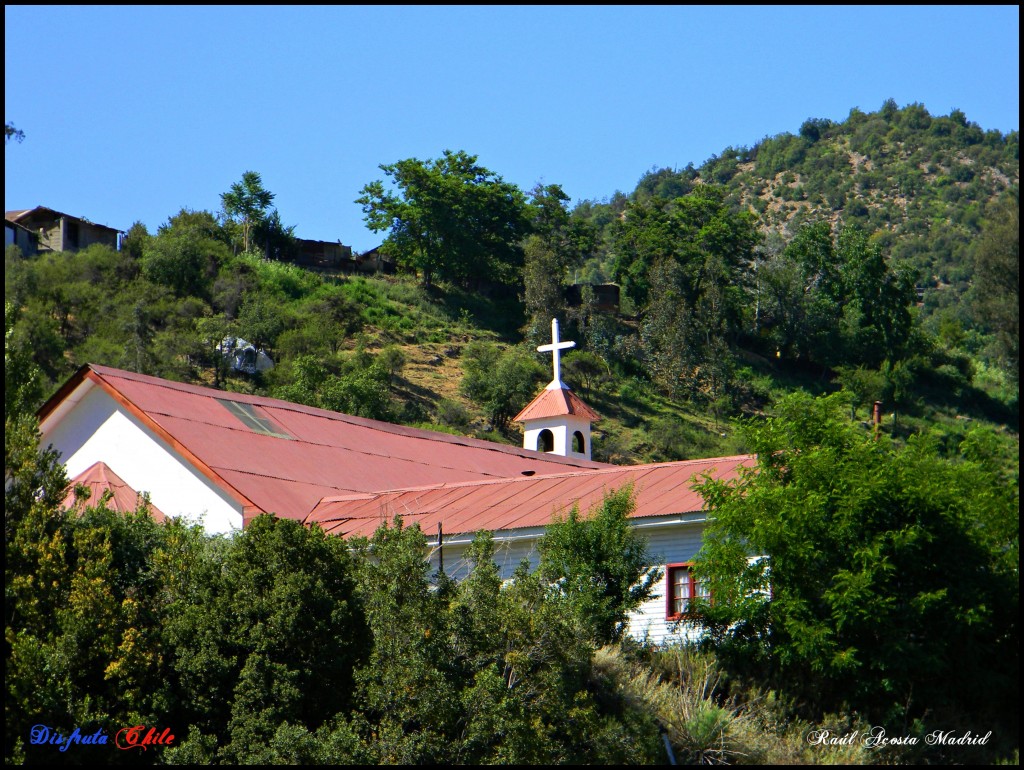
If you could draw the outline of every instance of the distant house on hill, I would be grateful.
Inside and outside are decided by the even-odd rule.
[[[356,271],[364,273],[378,273],[395,274],[397,271],[397,264],[393,258],[381,252],[380,247],[376,247],[356,256],[355,261]]]
[[[36,248],[37,252],[56,251],[78,251],[96,243],[107,245],[116,250],[119,248],[120,230],[91,222],[83,218],[73,216],[42,206],[27,210],[5,211],[5,220],[26,229],[37,235]]]
[[[23,255],[27,256],[37,253],[38,249],[38,242],[39,238],[37,233],[20,224],[9,219],[5,219],[5,248],[13,245],[18,247]]]
[[[334,242],[297,238],[296,243],[297,249],[296,264],[310,267],[343,268],[352,263],[352,251],[351,247],[343,245],[340,241]]]

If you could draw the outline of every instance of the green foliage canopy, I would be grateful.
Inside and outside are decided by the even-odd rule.
[[[604,500],[585,518],[576,506],[548,526],[539,547],[541,554],[541,573],[546,580],[557,585],[559,594],[565,598],[568,612],[574,615],[584,632],[595,644],[602,645],[621,640],[626,629],[628,614],[649,598],[662,574],[662,570],[650,569],[645,539],[629,526],[629,516],[634,508],[633,489],[627,486],[605,496]]]
[[[983,226],[981,237],[977,245],[974,259],[976,274],[974,289],[977,299],[976,312],[980,320],[995,332],[1000,361],[1013,378],[1019,378],[1019,190],[1015,190],[1003,199]]]
[[[714,600],[700,615],[707,642],[734,673],[791,695],[816,714],[849,707],[889,725],[930,712],[950,718],[1005,725],[1005,715],[1015,713],[1017,678],[1017,626],[1018,492],[1015,479],[1007,479],[986,456],[984,433],[971,434],[958,460],[943,459],[929,438],[917,435],[902,447],[844,420],[841,395],[818,399],[796,394],[780,403],[777,416],[744,431],[758,458],[756,469],[733,482],[705,480],[699,488],[712,512],[696,569],[708,581]]]
[[[220,195],[224,214],[229,220],[238,222],[242,229],[244,252],[250,249],[251,238],[254,228],[266,226],[269,208],[275,195],[264,188],[260,174],[254,171],[245,171],[240,182],[233,183],[227,192]]]
[[[521,240],[530,227],[525,196],[518,188],[477,163],[477,156],[446,150],[441,158],[429,162],[413,158],[379,166],[397,189],[391,192],[381,180],[366,184],[356,202],[362,205],[367,225],[375,232],[388,231],[385,247],[403,266],[422,272],[424,284],[429,285],[435,277],[449,280],[468,286],[484,282],[511,283],[517,279],[522,262]]]

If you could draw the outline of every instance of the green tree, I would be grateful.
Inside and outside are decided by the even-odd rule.
[[[296,239],[294,234],[295,226],[284,226],[281,220],[279,212],[275,209],[253,228],[252,234],[254,243],[263,243],[264,256],[268,259],[287,261],[293,260],[297,254]]]
[[[213,280],[221,266],[226,263],[230,255],[226,242],[226,234],[210,212],[183,209],[160,227],[155,237],[143,239],[141,268],[144,276],[155,283],[171,288],[178,297],[193,296],[205,298],[209,296]]]
[[[745,427],[746,439],[757,455],[757,467],[734,481],[705,480],[699,487],[711,515],[696,570],[708,583],[714,600],[699,612],[707,643],[734,674],[792,696],[813,714],[852,708],[878,723],[893,725],[921,716],[1017,726],[1018,488],[1006,480],[985,453],[982,433],[966,443],[960,459],[944,459],[928,436],[917,436],[900,446],[843,419],[843,394],[816,399],[800,394],[782,400],[776,417]]]
[[[129,255],[135,260],[141,260],[150,241],[151,237],[144,223],[140,221],[135,221],[129,228],[122,239],[121,250]]]
[[[275,195],[264,188],[260,174],[254,171],[247,171],[243,173],[241,181],[232,184],[228,192],[221,194],[222,209],[226,218],[239,224],[242,230],[243,251],[249,251],[254,229],[267,227],[268,211]]]
[[[562,360],[562,367],[566,381],[576,388],[588,394],[598,385],[606,381],[609,377],[609,367],[606,361],[598,354],[588,351],[573,350],[567,353]]]
[[[977,297],[976,316],[996,334],[1000,358],[1013,379],[1019,379],[1019,193],[1015,191],[996,206],[984,225],[974,256],[975,275],[974,290]]]
[[[458,695],[457,658],[452,655],[448,607],[451,586],[432,591],[424,537],[418,526],[404,527],[399,518],[393,527],[381,526],[368,544],[367,558],[361,560],[359,589],[374,647],[365,665],[357,671],[358,696],[362,711],[373,727],[376,761],[383,764],[452,761],[459,748],[451,740],[457,735],[460,712]]]
[[[333,373],[318,356],[301,355],[292,362],[292,376],[287,384],[274,389],[275,396],[282,399],[352,415],[382,420],[392,417],[390,398],[391,373],[384,362],[368,357],[367,361],[360,361],[358,354],[343,362],[340,373]]]
[[[12,123],[5,122],[5,144],[9,142],[12,139],[19,143],[23,141],[25,135],[23,131],[16,128]]]
[[[229,543],[215,543],[195,555],[181,554],[190,561],[176,582],[165,630],[178,699],[178,724],[191,727],[187,739],[174,750],[175,757],[201,756],[229,763],[279,762],[276,735],[286,723],[311,733],[326,726],[335,715],[347,713],[353,704],[354,672],[368,653],[369,639],[355,587],[355,567],[345,541],[270,515],[256,518]]]
[[[838,344],[837,331],[842,300],[838,261],[829,222],[823,221],[803,226],[782,253],[759,268],[760,294],[760,323],[767,328],[778,351],[788,358],[801,356],[822,362],[828,362]]]
[[[596,245],[594,228],[582,219],[571,217],[566,205],[569,199],[559,185],[538,185],[531,191],[530,204],[532,234],[524,240],[523,295],[528,321],[526,337],[535,343],[545,340],[551,317],[565,317],[565,284],[571,281],[571,274],[594,252]]]
[[[911,306],[915,299],[913,272],[904,266],[893,266],[884,256],[878,244],[872,243],[863,232],[853,228],[846,228],[839,233],[836,248],[841,264],[841,278],[844,301],[842,319],[840,323],[844,344],[846,362],[876,367],[885,359],[898,360],[905,355],[912,328]]]
[[[407,358],[401,348],[393,344],[384,347],[381,351],[377,360],[387,373],[389,379],[389,383],[392,387],[403,370],[407,362]]]
[[[523,297],[528,320],[526,332],[529,340],[538,342],[544,339],[552,317],[565,317],[564,285],[563,280],[566,265],[561,256],[540,235],[530,235],[524,240]]]
[[[268,292],[250,291],[245,297],[239,312],[237,325],[243,337],[254,345],[257,349],[272,350],[276,344],[278,338],[287,326],[287,316],[284,302]]]
[[[875,401],[881,400],[885,394],[887,384],[885,376],[882,372],[868,369],[863,366],[841,366],[837,368],[837,381],[850,395],[851,420],[856,419],[856,411],[859,406],[868,407],[869,412]]]
[[[425,162],[414,158],[379,166],[396,189],[390,190],[379,180],[366,184],[356,202],[362,205],[367,224],[373,232],[389,232],[384,246],[404,267],[421,272],[424,285],[430,285],[435,276],[469,286],[486,281],[509,284],[516,280],[522,263],[521,240],[530,227],[525,196],[518,188],[477,163],[477,156],[446,150],[440,159]]]
[[[692,395],[714,402],[728,390],[732,365],[730,348],[743,328],[745,268],[752,262],[758,237],[749,216],[730,212],[720,187],[702,184],[687,195],[668,202],[654,197],[632,203],[612,230],[612,242],[615,253],[614,275],[641,311],[641,334],[646,361],[656,380],[667,393]]]
[[[509,422],[536,394],[536,388],[542,376],[542,370],[531,355],[515,348],[503,352],[495,345],[482,342],[474,342],[466,347],[462,358],[464,374],[460,387],[464,395],[483,408],[495,428],[502,430],[507,429]]]
[[[18,314],[17,308],[10,302],[5,300],[5,420],[16,420],[25,415],[29,415],[37,407],[42,395],[39,370],[32,359],[31,350],[27,346],[18,344],[14,336],[14,329]]]
[[[539,548],[541,555],[540,572],[544,579],[558,586],[558,592],[565,600],[567,608],[593,643],[601,645],[621,640],[625,632],[629,613],[650,597],[655,583],[663,576],[661,570],[651,569],[645,539],[629,526],[629,516],[635,508],[632,488],[628,486],[608,494],[585,518],[575,505],[564,518],[557,518],[547,527]]]
[[[732,212],[726,204],[724,190],[716,185],[699,185],[690,193],[669,202],[655,198],[630,204],[612,231],[613,247],[615,255],[614,276],[640,308],[648,303],[648,295],[655,283],[650,279],[650,272],[659,259],[670,259],[678,263],[683,272],[683,296],[693,305],[714,284],[737,287],[743,268],[752,261],[754,247],[759,239],[751,216]],[[741,299],[738,293],[720,311],[731,315],[738,312]]]

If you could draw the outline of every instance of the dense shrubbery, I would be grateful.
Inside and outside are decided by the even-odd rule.
[[[846,419],[840,395],[818,400],[796,395],[781,403],[778,416],[745,428],[758,458],[757,469],[735,482],[706,481],[699,487],[714,515],[696,568],[715,599],[699,611],[708,646],[716,651],[728,671],[745,681],[792,695],[805,715],[817,720],[828,711],[852,711],[893,731],[921,719],[922,726],[984,735],[990,728],[1003,748],[1017,745],[1019,500],[1017,471],[1005,472],[989,431],[973,430],[958,447],[956,459],[943,459],[933,436],[915,436],[904,446],[871,434]]]
[[[181,523],[155,524],[143,505],[127,517],[107,510],[103,500],[83,502],[71,513],[58,509],[66,481],[54,456],[38,453],[29,421],[7,421],[6,562],[6,756],[13,761],[53,761],[57,747],[29,743],[31,726],[43,723],[65,735],[137,724],[169,726],[177,737],[172,745],[131,759],[175,763],[628,763],[657,761],[661,751],[656,720],[594,668],[595,642],[619,637],[622,619],[649,591],[635,585],[646,570],[643,543],[625,526],[629,495],[615,495],[589,520],[574,515],[551,530],[538,572],[521,566],[510,582],[500,581],[490,539],[481,534],[468,554],[474,568],[461,584],[430,571],[425,537],[417,527],[384,526],[369,540],[354,545],[293,522],[264,515],[231,538],[211,538]]]
[[[419,527],[382,526],[371,539],[352,543],[266,515],[230,538],[209,537],[181,523],[155,524],[143,503],[135,514],[113,514],[100,499],[60,510],[66,479],[53,453],[40,453],[25,405],[34,399],[30,362],[8,347],[5,441],[5,707],[7,759],[44,762],[81,756],[28,742],[31,726],[45,724],[65,734],[138,724],[169,726],[177,737],[171,746],[128,757],[107,747],[104,759],[195,764],[326,763],[663,763],[662,730],[678,759],[686,762],[786,763],[992,760],[1016,747],[1017,479],[1003,474],[983,431],[967,437],[960,462],[943,460],[926,441],[900,449],[868,437],[841,417],[836,403],[801,400],[752,433],[761,471],[738,486],[705,484],[704,492],[715,511],[704,565],[716,602],[702,609],[714,656],[683,648],[653,649],[622,638],[624,617],[645,598],[658,575],[648,573],[644,543],[626,524],[632,495],[621,489],[585,518],[575,511],[549,528],[536,572],[524,565],[502,582],[489,535],[479,534],[467,556],[472,569],[460,584],[430,570],[426,540]],[[996,733],[986,746],[929,746],[924,739],[933,729]],[[919,741],[912,747],[866,747],[862,736],[880,726]],[[845,745],[813,745],[807,738],[813,730],[860,737]],[[766,557],[751,564],[750,548]]]

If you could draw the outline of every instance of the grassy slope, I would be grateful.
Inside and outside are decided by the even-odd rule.
[[[363,283],[359,293],[367,304],[362,311],[368,322],[360,338],[367,350],[375,353],[387,345],[398,345],[406,356],[406,364],[394,385],[395,400],[415,404],[413,424],[515,444],[522,440],[517,425],[506,435],[490,430],[483,412],[460,392],[462,353],[469,342],[482,339],[504,346],[524,343],[518,328],[521,320],[514,302],[497,301],[448,288],[425,290],[409,278],[382,277],[355,279]],[[709,409],[661,397],[648,382],[613,372],[587,389],[571,382],[581,396],[604,417],[595,427],[595,458],[623,464],[726,455],[746,450],[735,430],[734,415],[715,414]],[[907,414],[899,415],[897,429],[901,435],[934,429],[952,452],[969,429],[978,424],[991,426],[1003,435],[1008,457],[1018,445],[1016,393],[997,372],[981,368],[973,386],[954,394],[938,388],[926,393]],[[746,352],[740,362],[741,376],[754,396],[744,414],[761,413],[784,394],[798,388],[817,394],[834,388],[820,372],[808,372]],[[461,405],[470,418],[468,424],[445,420],[445,401]],[[861,408],[857,418],[866,421],[870,416]],[[538,354],[538,360],[547,368],[551,361]],[[885,415],[885,425],[891,430],[891,415]]]

